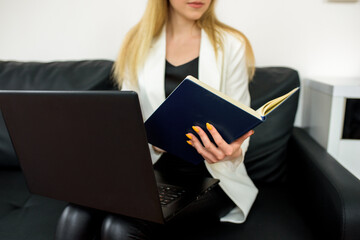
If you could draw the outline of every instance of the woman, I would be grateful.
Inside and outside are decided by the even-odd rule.
[[[127,34],[114,67],[114,73],[118,83],[122,90],[133,90],[138,92],[143,112],[144,119],[147,119],[181,81],[189,74],[245,104],[249,105],[250,99],[248,88],[248,80],[254,75],[254,58],[250,44],[243,34],[217,20],[214,13],[215,0],[149,0],[144,15],[138,24]],[[155,146],[151,147],[152,160],[156,167],[163,171],[183,175],[199,175],[210,176],[220,179],[220,187],[212,191],[190,207],[173,225],[186,223],[195,218],[204,221],[214,219],[239,223],[244,222],[254,200],[257,194],[257,190],[247,174],[243,162],[245,152],[248,146],[248,137],[253,134],[252,130],[231,144],[227,144],[212,125],[208,124],[206,129],[195,126],[197,135],[188,133],[188,143],[198,151],[204,159],[204,164],[194,166],[163,151]],[[64,212],[60,220],[58,230],[66,227],[67,236],[56,236],[60,239],[83,236],[81,232],[90,233],[93,225],[96,221],[102,222],[102,231],[101,235],[103,239],[126,239],[131,238],[142,239],[155,238],[165,227],[143,221],[115,215],[109,215],[73,206],[69,206]],[[217,144],[212,144],[204,131],[209,131]],[[71,228],[71,222],[76,220],[77,228]],[[93,215],[99,215],[96,219]]]

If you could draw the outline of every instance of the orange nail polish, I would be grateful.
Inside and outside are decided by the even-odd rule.
[[[199,131],[199,130],[196,126],[192,126],[193,130],[198,133]]]
[[[192,145],[191,141],[187,141],[188,144],[192,146]]]
[[[192,138],[193,137],[189,134],[185,134],[187,135],[185,136],[191,140]]]
[[[212,125],[208,123],[206,123],[206,126],[209,131],[213,129]]]

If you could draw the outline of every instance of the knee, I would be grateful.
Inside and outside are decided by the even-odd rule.
[[[136,239],[151,239],[152,231],[153,230],[150,223],[123,216],[117,215],[108,215],[103,221],[102,225],[101,234],[101,239],[103,240]]]
[[[94,210],[70,204],[64,209],[59,219],[56,231],[55,238],[57,240],[68,240],[75,239],[79,240],[92,239],[96,233],[96,228],[100,229],[100,225],[99,220],[96,218],[98,217]],[[98,224],[99,226],[95,226]]]
[[[102,224],[101,235],[101,239],[104,240],[126,239],[128,239],[128,236],[130,231],[130,227],[128,223],[121,217],[116,216],[112,215],[108,215],[104,220]]]

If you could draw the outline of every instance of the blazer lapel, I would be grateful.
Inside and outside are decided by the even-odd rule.
[[[165,93],[164,84],[165,74],[166,46],[166,40],[165,27],[164,27],[159,37],[155,39],[150,50],[146,61],[145,62],[144,67],[139,80],[145,87],[143,88],[146,92],[147,98],[153,110],[155,110],[165,99]]]
[[[208,37],[208,36],[204,30],[202,30],[201,35],[200,55],[199,58],[199,80],[202,81],[207,84],[218,90],[220,89],[221,77],[221,70],[220,72],[221,64],[221,51],[218,51],[218,57],[217,59],[213,47]]]

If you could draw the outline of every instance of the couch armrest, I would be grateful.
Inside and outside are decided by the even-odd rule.
[[[290,143],[289,150],[289,181],[291,185],[298,202],[312,227],[314,231],[320,235],[321,239],[340,239],[344,240],[355,239],[360,239],[360,180],[355,177],[333,158],[327,152],[327,151],[311,138],[303,129],[295,128]]]

